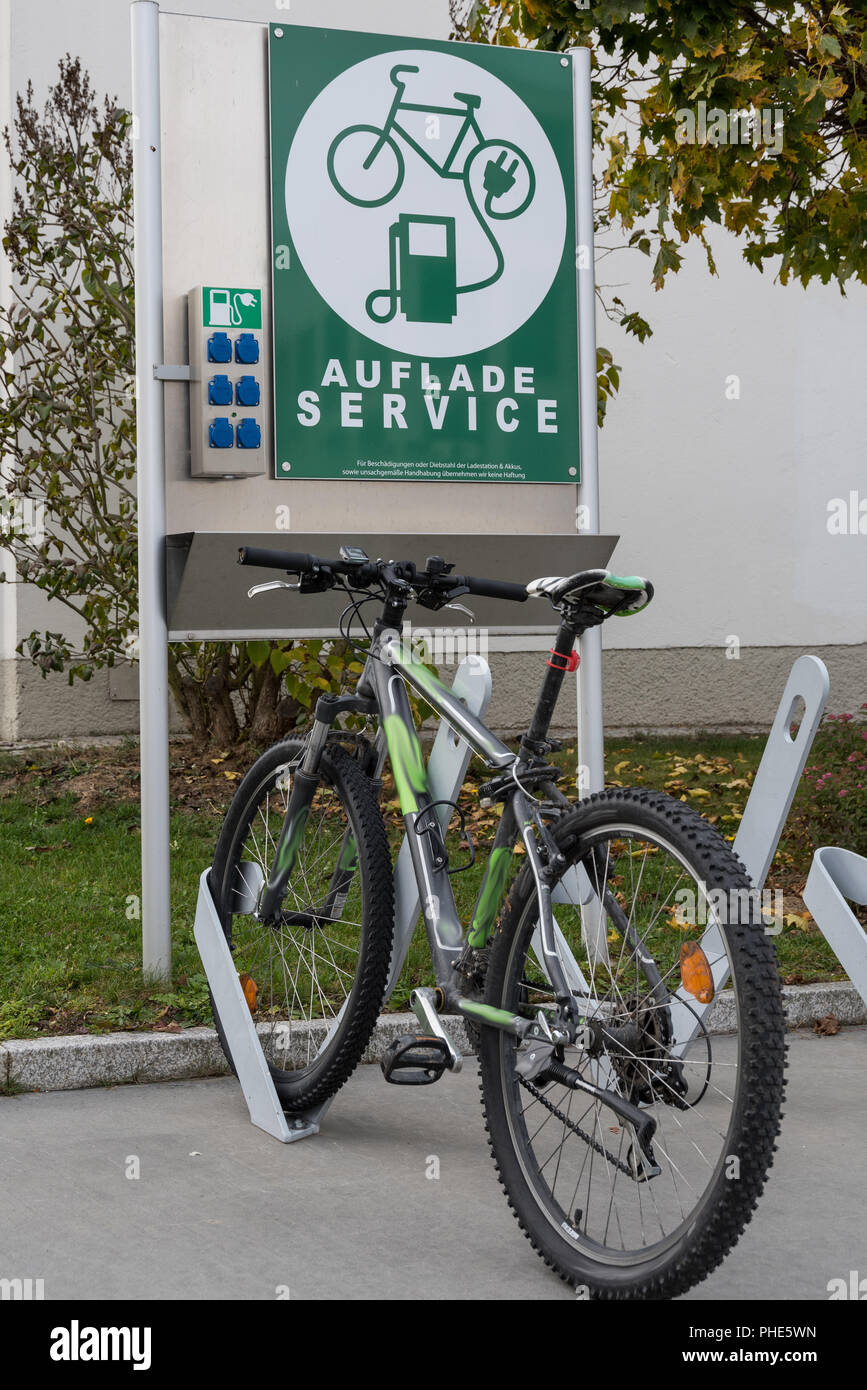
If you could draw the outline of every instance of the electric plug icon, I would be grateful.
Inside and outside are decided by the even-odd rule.
[[[519,162],[517,157],[513,157],[510,163],[506,165],[507,152],[503,149],[496,160],[489,159],[484,170],[483,185],[488,197],[489,204],[495,199],[499,198],[511,190],[516,181],[515,174]]]

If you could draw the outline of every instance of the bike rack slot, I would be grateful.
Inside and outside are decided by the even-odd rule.
[[[784,689],[732,848],[743,864],[755,895],[762,891],[827,702],[830,680],[824,662],[812,655],[803,655],[795,661]],[[680,989],[671,1004],[672,1026],[681,1052],[698,1033],[701,1021],[716,1004],[700,1005]],[[728,981],[728,961],[719,927],[714,922],[706,930],[700,943],[711,965],[716,997]],[[792,721],[797,721],[795,732],[791,732]]]
[[[840,847],[826,846],[815,850],[802,899],[863,1000],[867,1003],[867,934],[849,905],[848,900],[862,906],[867,905],[867,858]]]

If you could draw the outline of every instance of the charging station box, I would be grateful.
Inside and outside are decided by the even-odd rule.
[[[236,478],[266,474],[270,452],[269,412],[266,403],[265,343],[262,287],[199,286],[188,293],[188,325],[190,376],[190,454],[192,478]]]

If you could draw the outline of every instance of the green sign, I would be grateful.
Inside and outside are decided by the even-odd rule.
[[[281,478],[576,482],[579,475],[577,324],[572,63],[560,54],[275,25],[270,26],[270,65],[276,477]]]
[[[221,327],[251,329],[262,329],[261,290],[233,287],[217,287],[205,286],[202,292],[203,327]]]

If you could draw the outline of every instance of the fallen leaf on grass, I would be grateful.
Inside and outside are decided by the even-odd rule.
[[[814,925],[812,916],[808,913],[801,914],[793,913],[785,914],[784,921],[785,926],[790,927],[794,927],[802,931],[809,932]]]

